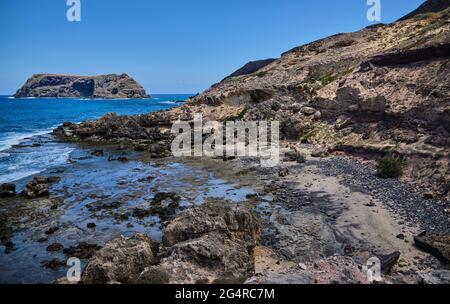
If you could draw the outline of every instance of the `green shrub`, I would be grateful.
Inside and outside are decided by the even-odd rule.
[[[383,178],[397,178],[402,176],[403,172],[403,161],[397,158],[385,157],[386,158],[381,158],[378,162],[377,175]]]
[[[273,102],[271,106],[271,109],[276,112],[280,110],[281,106],[276,102]]]

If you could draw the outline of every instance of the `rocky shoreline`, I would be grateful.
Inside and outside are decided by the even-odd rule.
[[[93,155],[73,159],[74,164],[95,156],[115,167],[104,175],[113,174],[120,164],[124,173],[113,184],[95,174],[67,185],[64,177],[58,184],[64,201],[68,195],[73,199],[70,206],[76,220],[89,211],[96,218],[114,219],[121,228],[114,233],[97,230],[105,246],[83,242],[75,246],[53,243],[47,249],[84,257],[86,264],[81,283],[277,283],[339,283],[352,284],[369,283],[365,267],[371,258],[379,258],[385,284],[450,283],[449,160],[449,85],[441,80],[448,74],[449,14],[447,10],[408,18],[392,24],[372,26],[355,33],[337,35],[285,52],[280,59],[263,64],[259,70],[230,77],[172,110],[133,116],[120,116],[110,113],[99,119],[77,124],[66,122],[52,133],[61,140],[91,145]],[[234,121],[279,120],[281,128],[283,162],[272,168],[262,168],[257,158],[175,158],[171,157],[172,125],[177,120],[193,123],[194,113],[202,113],[204,121]],[[27,185],[24,193],[35,205],[51,210],[55,203],[52,198],[37,198],[49,193],[39,178]],[[400,179],[384,179],[376,175],[376,165],[382,158],[401,165]],[[46,227],[46,235],[65,233],[71,229],[94,229],[96,224],[82,219],[87,227],[59,226]],[[157,164],[156,174],[144,176],[137,173],[149,169],[130,161],[129,153],[136,153],[143,164]],[[6,215],[1,221],[2,240],[7,250],[12,250],[8,219]],[[10,200],[15,190],[14,185],[1,185],[2,196]],[[232,195],[221,187],[214,189],[213,175],[235,191]],[[95,192],[120,190],[117,196],[105,199]],[[153,180],[161,178],[175,188],[167,191]],[[61,259],[47,262],[48,267],[61,267]],[[99,145],[111,145],[113,152],[100,151]],[[55,222],[68,211],[56,209]],[[193,197],[191,191],[206,192],[212,195]],[[87,192],[84,187],[97,179],[104,184],[90,186]],[[239,197],[238,191],[249,188],[244,197]],[[79,231],[69,235],[76,240]],[[80,204],[79,198],[91,198]],[[174,170],[173,175],[165,175],[167,171]],[[55,283],[68,283],[64,278]]]

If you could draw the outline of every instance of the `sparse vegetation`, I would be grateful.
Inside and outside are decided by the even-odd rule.
[[[281,107],[277,102],[273,102],[271,106],[271,109],[276,112],[278,112],[281,108]]]
[[[265,71],[262,71],[258,72],[254,74],[256,77],[260,77],[261,78],[266,76],[267,74],[267,72]]]
[[[403,161],[397,158],[387,157],[383,157],[385,158],[381,158],[378,162],[377,174],[379,177],[386,178],[397,178],[402,176],[403,172],[403,168],[404,164]]]

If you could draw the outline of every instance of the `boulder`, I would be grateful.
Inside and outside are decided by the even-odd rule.
[[[260,243],[260,227],[257,219],[249,209],[243,205],[220,200],[210,200],[200,207],[186,210],[177,216],[163,231],[163,240],[162,259],[158,269],[169,274],[170,283],[193,283],[204,282],[208,283],[225,278],[232,278],[236,279],[248,277],[254,269],[253,249]]]
[[[14,197],[16,194],[16,187],[14,184],[6,183],[0,185],[0,198]]]
[[[315,158],[321,158],[328,157],[329,155],[329,150],[326,148],[316,148],[311,152],[311,156]]]
[[[431,234],[424,232],[418,236],[414,237],[415,244],[418,248],[433,255],[439,259],[447,263],[450,261],[450,235],[443,235]]]
[[[47,183],[47,179],[42,177],[35,177],[33,181],[29,182],[24,189],[21,194],[24,198],[28,199],[32,199],[36,198],[49,196],[49,187]]]
[[[335,124],[335,129],[337,130],[341,130],[349,126],[353,123],[352,121],[352,117],[351,117],[347,115],[342,115],[338,117]]]
[[[306,160],[306,156],[296,149],[292,149],[292,147],[290,150],[285,152],[284,157],[284,161],[294,161],[300,163],[304,163]]]
[[[194,239],[202,236],[211,232],[216,232],[225,233],[229,235],[233,235],[246,241],[247,247],[252,248],[258,244],[260,240],[260,229],[258,221],[249,209],[239,204],[235,204],[220,200],[210,200],[197,208],[188,209],[178,215],[163,231],[163,242],[164,246],[169,247],[181,242]]]
[[[128,239],[122,236],[109,242],[99,251],[95,255],[88,263],[82,275],[81,282],[85,284],[106,284],[110,282],[127,283],[132,283],[136,282],[142,272],[148,267],[156,264],[157,260],[156,256],[157,252],[157,243],[153,241],[143,234],[136,234]]]

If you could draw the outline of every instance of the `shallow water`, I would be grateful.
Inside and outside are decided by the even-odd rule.
[[[54,203],[37,200],[33,203],[26,201],[20,201],[1,204],[1,209],[14,208],[15,204],[31,204],[24,210],[13,211],[19,220],[13,225],[15,230],[10,239],[15,245],[15,250],[7,255],[4,250],[4,246],[0,246],[0,283],[47,283],[64,276],[68,268],[62,267],[57,270],[50,270],[43,267],[43,262],[57,258],[65,262],[69,257],[60,252],[51,253],[46,250],[47,246],[56,243],[61,243],[66,248],[85,242],[102,246],[109,240],[120,235],[131,235],[136,232],[142,232],[156,240],[161,240],[161,222],[158,216],[150,216],[138,218],[132,214],[135,208],[148,209],[156,193],[165,192],[174,192],[181,197],[178,212],[188,207],[201,204],[208,198],[222,198],[234,201],[245,201],[248,194],[255,193],[252,189],[236,187],[220,179],[216,178],[206,169],[187,167],[179,163],[162,161],[148,163],[138,160],[139,154],[134,152],[126,153],[129,162],[107,161],[110,156],[115,159],[120,156],[124,156],[124,152],[105,149],[102,157],[91,156],[92,149],[74,148],[65,164],[44,172],[46,176],[60,175],[61,180],[51,186],[51,198],[58,201],[58,208],[54,211],[49,207]],[[52,227],[60,227],[54,235],[46,236],[45,231]],[[17,184],[20,189],[31,177],[20,180]],[[86,228],[88,223],[96,223],[95,229]],[[41,244],[37,241],[45,236],[49,239]]]
[[[119,114],[139,114],[173,107],[180,104],[175,100],[186,99],[188,95],[158,95],[149,100],[121,100],[27,99],[13,100],[0,96],[0,182],[14,182],[19,193],[31,179],[39,175],[61,177],[60,181],[50,186],[51,198],[25,200],[20,198],[0,199],[0,283],[48,283],[65,275],[69,267],[62,266],[52,270],[44,267],[43,262],[59,259],[63,263],[69,258],[62,251],[54,252],[46,251],[49,245],[60,242],[66,249],[84,242],[102,246],[108,241],[120,235],[128,236],[140,231],[155,240],[160,240],[162,223],[159,215],[154,213],[139,217],[134,210],[150,210],[155,194],[165,192],[174,192],[181,198],[175,212],[179,212],[186,208],[202,204],[207,198],[221,198],[234,201],[245,201],[248,194],[255,193],[252,189],[236,187],[214,176],[208,170],[193,166],[188,167],[175,161],[142,161],[139,153],[116,151],[111,147],[103,149],[103,156],[97,157],[91,153],[99,147],[82,147],[74,144],[58,142],[49,132],[52,128],[66,121],[78,121],[100,117],[108,112],[115,112]],[[13,250],[9,253],[6,247],[7,242],[14,243]],[[54,227],[60,228],[53,234],[47,235],[48,230]],[[126,157],[128,161],[119,162],[118,157]],[[93,222],[96,228],[87,228]],[[164,200],[161,207],[168,207]]]

